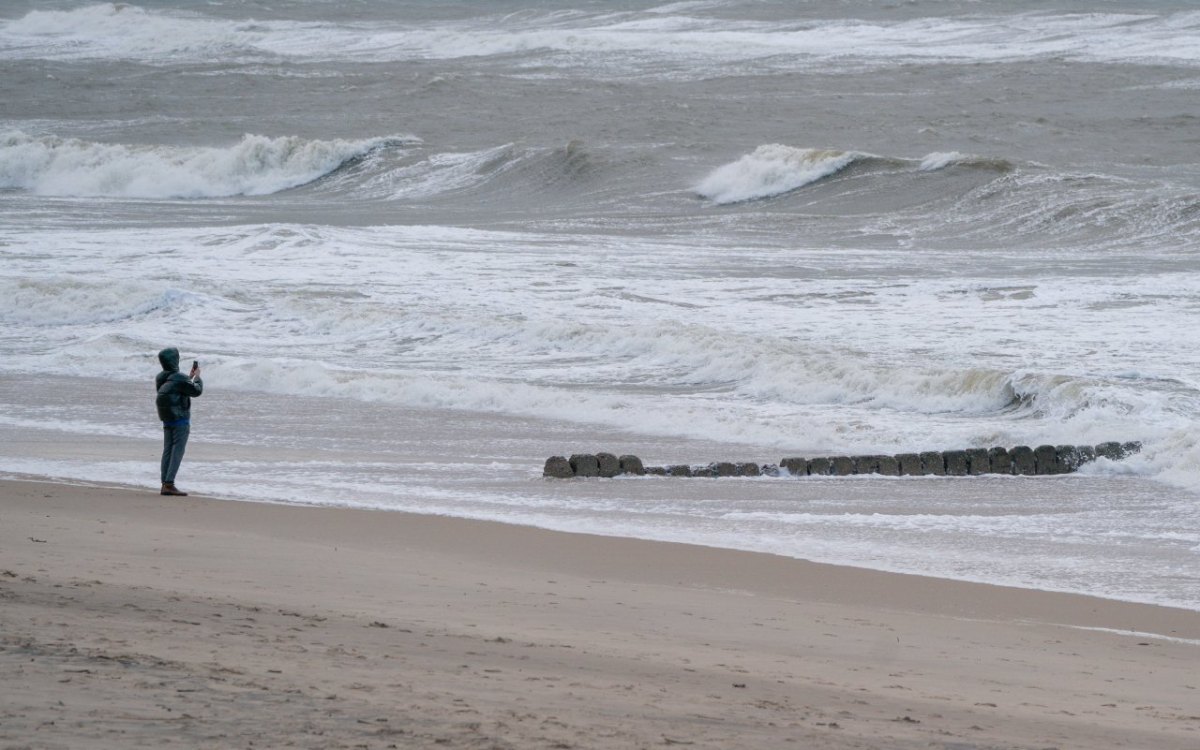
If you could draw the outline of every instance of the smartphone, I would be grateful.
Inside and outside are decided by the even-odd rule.
[[[199,365],[197,360],[194,360],[192,366],[192,370],[198,369]]]

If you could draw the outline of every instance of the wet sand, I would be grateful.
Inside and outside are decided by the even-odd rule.
[[[1200,612],[815,564],[767,555],[390,512],[282,506],[197,498],[171,499],[149,491],[6,480],[0,483],[0,748],[259,747],[646,748],[676,745],[707,748],[1194,748],[1200,745]]]

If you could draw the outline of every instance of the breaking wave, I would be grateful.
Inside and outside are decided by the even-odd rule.
[[[354,174],[346,174],[344,180],[329,180],[323,187],[336,190],[348,189],[358,196],[380,199],[403,200],[417,200],[477,187],[496,175],[511,169],[522,155],[512,143],[474,152],[445,152],[430,154],[416,162],[385,169],[360,180]]]
[[[839,173],[856,164],[871,164],[884,167],[916,167],[917,171],[931,172],[953,167],[962,167],[1000,173],[1009,172],[1015,168],[1011,162],[1002,158],[963,154],[958,152],[939,152],[929,154],[920,160],[885,157],[863,152],[792,147],[779,144],[767,144],[733,162],[716,168],[694,188],[696,193],[718,204],[728,204],[773,197],[801,188]]]
[[[20,18],[0,24],[0,55],[19,58],[66,59],[102,58],[177,61],[181,58],[236,57],[237,52],[271,53],[272,40],[278,43],[285,30],[303,31],[304,26],[297,24],[269,24],[229,21],[188,13],[180,14],[148,10],[125,3],[102,3],[66,10],[35,10]],[[336,45],[341,39],[326,39]]]
[[[425,392],[415,403],[403,388],[392,394],[400,403],[561,417],[561,388],[585,386],[605,395],[594,413],[580,416],[600,422],[628,420],[630,415],[612,404],[654,393],[713,392],[740,404],[761,404],[773,411],[754,436],[784,440],[795,426],[779,418],[779,409],[857,409],[954,421],[969,416],[963,426],[1080,423],[1097,418],[1106,428],[1123,411],[1138,411],[1124,383],[995,367],[929,366],[876,362],[848,350],[670,321],[608,327],[557,318],[501,316],[482,320],[448,295],[439,303],[420,307],[302,287],[268,305],[243,302],[244,292],[211,293],[171,287],[155,281],[80,280],[59,275],[35,280],[0,279],[0,321],[33,339],[62,338],[57,352],[77,348],[65,361],[67,370],[82,356],[119,368],[136,359],[136,346],[94,336],[120,322],[125,336],[152,341],[165,316],[185,314],[206,320],[220,344],[232,351],[262,349],[272,358],[290,358],[297,340],[319,357],[296,385],[296,395],[357,397],[380,373],[351,364],[364,345],[380,353],[373,364],[403,372],[412,361],[442,361],[447,371],[477,382],[464,394],[462,384],[444,393],[444,400]],[[301,268],[341,244],[331,240],[308,247],[289,245],[286,255]],[[647,432],[689,432],[684,422],[665,424],[650,409],[641,425]],[[231,257],[197,249],[191,254],[211,266],[238,267]],[[254,390],[260,379],[238,377],[240,365],[226,375],[229,384]],[[273,230],[242,249],[252,256],[261,243],[280,239]],[[523,382],[519,401],[509,403],[497,388],[511,395],[513,382]],[[41,354],[29,362],[34,369],[54,369]],[[614,396],[612,384],[638,384],[622,396]],[[275,350],[270,341],[288,342]],[[372,243],[370,234],[355,242]]]
[[[775,196],[797,189],[839,172],[859,160],[871,157],[860,152],[798,148],[777,144],[770,144],[759,147],[752,153],[714,170],[695,187],[697,193],[719,204],[727,204]]]
[[[854,61],[937,60],[962,63],[1057,57],[1089,61],[1162,61],[1196,65],[1200,55],[1193,40],[1200,18],[1196,12],[1088,13],[1021,13],[967,17],[927,17],[902,21],[782,19],[733,21],[700,4],[677,4],[643,10],[589,12],[556,10],[503,14],[472,14],[434,24],[389,21],[377,24],[228,19],[191,12],[149,10],[126,3],[102,3],[61,11],[38,10],[0,24],[0,56],[51,59],[112,58],[172,63],[184,58],[237,57],[380,61],[571,53],[580,62],[599,56],[625,69],[678,58],[730,63],[754,61],[791,66],[825,62],[840,66]]]
[[[235,145],[227,147],[192,147],[109,144],[52,136],[31,136],[18,131],[0,135],[0,189],[17,189],[50,196],[97,196],[159,199],[176,198],[208,198],[244,195],[268,195],[309,183],[332,172],[347,163],[382,148],[415,143],[412,137],[397,136],[356,140],[310,140],[297,137],[271,137],[247,134]]]
[[[560,147],[529,147],[510,143],[475,151],[459,152],[406,153],[403,160],[384,159],[373,160],[363,169],[342,170],[315,186],[322,191],[340,193],[358,199],[393,201],[407,203],[436,201],[447,204],[479,206],[485,204],[494,210],[539,211],[553,205],[557,210],[574,204],[594,216],[612,205],[621,205],[638,196],[629,190],[633,183],[653,190],[662,183],[661,173],[641,174],[640,166],[598,155],[580,141],[574,140]]]

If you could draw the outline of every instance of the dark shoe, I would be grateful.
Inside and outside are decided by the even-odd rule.
[[[160,495],[167,496],[186,496],[189,494],[176,488],[173,483],[163,483],[161,488]]]

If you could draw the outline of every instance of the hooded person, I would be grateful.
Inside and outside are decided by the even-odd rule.
[[[180,355],[178,349],[171,347],[158,352],[158,358],[163,370],[155,378],[156,391],[156,409],[163,426],[164,441],[160,469],[161,495],[184,496],[188,494],[177,489],[174,481],[183,458],[190,431],[190,417],[191,399],[202,394],[203,386],[198,365],[194,363],[189,376],[179,372]]]

